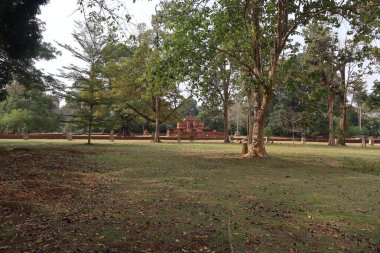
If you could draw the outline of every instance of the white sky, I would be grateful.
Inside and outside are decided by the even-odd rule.
[[[44,69],[47,73],[58,74],[60,69],[64,66],[67,66],[73,63],[77,65],[82,63],[76,59],[68,52],[59,47],[55,42],[56,41],[62,44],[73,44],[72,33],[75,27],[74,21],[83,21],[83,17],[79,11],[75,11],[78,9],[77,0],[50,0],[50,3],[41,8],[41,14],[39,17],[45,24],[46,31],[43,33],[44,41],[52,43],[62,54],[55,59],[50,61],[40,61],[36,64],[38,68]],[[135,24],[144,22],[150,24],[152,13],[154,15],[155,7],[159,0],[137,0],[135,4],[130,0],[124,0],[127,2],[129,1],[128,8],[129,13],[132,15],[132,19],[131,23]]]

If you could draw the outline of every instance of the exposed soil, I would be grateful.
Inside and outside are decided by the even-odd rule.
[[[133,150],[99,148],[95,149],[67,146],[0,148],[0,252],[193,252],[230,252],[230,240],[227,225],[231,227],[235,252],[322,252],[321,249],[330,249],[334,252],[380,252],[379,244],[368,236],[380,229],[360,224],[363,231],[351,231],[335,222],[315,218],[306,204],[297,202],[290,188],[284,183],[274,184],[281,180],[298,183],[295,176],[286,174],[274,180],[265,174],[253,177],[241,175],[233,166],[239,166],[248,161],[234,158],[231,154],[213,154],[204,158],[201,151],[186,152],[181,158],[185,168],[176,167],[179,155],[174,153],[165,157],[162,150],[149,150],[145,147],[138,147]],[[216,158],[219,164],[227,164],[219,171],[214,169]],[[230,178],[237,177],[242,185],[235,184]],[[94,162],[102,153],[107,153],[104,159]],[[127,157],[120,166],[116,166],[118,159]],[[149,160],[145,155],[149,153],[156,158]],[[296,187],[306,185],[304,178]],[[274,187],[261,187],[267,182]],[[278,166],[285,166],[282,160]],[[310,188],[314,191],[320,188]],[[273,190],[275,197],[271,198]]]
[[[6,149],[2,148],[0,152],[1,167],[0,172],[0,232],[0,252],[213,252],[206,245],[212,244],[215,229],[201,226],[193,231],[182,231],[178,225],[183,223],[193,224],[191,217],[172,217],[168,219],[158,219],[154,217],[163,210],[171,212],[190,200],[186,199],[182,200],[176,199],[168,191],[165,198],[154,200],[141,200],[125,197],[128,187],[116,179],[99,173],[99,165],[85,163],[80,159],[89,154],[75,149],[55,148],[20,148]],[[228,248],[228,243],[222,241],[220,245],[215,245],[219,252],[225,252]],[[176,238],[170,244],[166,243],[168,238]]]

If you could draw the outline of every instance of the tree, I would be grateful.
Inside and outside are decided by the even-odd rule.
[[[209,63],[206,70],[198,77],[200,79],[195,89],[198,89],[200,97],[202,97],[203,105],[206,105],[223,115],[224,144],[229,142],[229,108],[232,104],[232,100],[236,92],[239,78],[239,74],[236,69],[233,62],[230,61],[226,55],[218,54]]]
[[[197,116],[199,113],[198,103],[195,99],[191,97],[192,98],[188,98],[178,110],[177,113],[180,118],[183,118],[187,116]]]
[[[200,106],[200,108],[199,113],[197,118],[205,123],[205,129],[208,130],[212,130],[223,131],[224,129],[224,125],[223,127],[224,122],[224,118],[220,113],[213,110],[207,106]]]
[[[237,100],[229,107],[229,126],[235,126],[237,127],[233,129],[232,133],[235,135],[242,135],[246,130],[247,119],[245,118],[243,113],[245,109],[242,104],[241,101]]]
[[[368,95],[366,89],[366,85],[362,79],[358,78],[352,81],[352,97],[353,95],[352,101],[356,103],[357,108],[358,120],[358,126],[361,131],[362,128],[362,124],[363,110],[365,106],[365,103],[368,99]]]
[[[224,143],[229,143],[229,108],[232,104],[233,98],[241,85],[239,66],[234,58],[223,52],[216,50],[217,47],[224,47],[227,41],[214,40],[215,36],[210,28],[212,22],[208,15],[210,10],[203,10],[193,14],[194,3],[190,1],[186,1],[183,3],[163,3],[161,12],[159,14],[163,23],[169,31],[172,31],[167,38],[165,46],[169,48],[170,56],[176,64],[176,72],[184,81],[190,90],[200,98],[204,106],[208,106],[211,111],[219,113],[223,116]],[[183,13],[190,13],[184,16]]]
[[[299,123],[302,128],[302,134],[306,136],[317,135],[327,135],[328,133],[325,126],[329,124],[325,116],[327,109],[327,92],[324,86],[320,85],[320,79],[316,80],[310,72],[309,66],[305,64],[304,57],[304,53],[297,53],[281,60],[281,64],[278,70],[278,79],[282,81],[282,85],[277,87],[274,93],[273,102],[268,111],[268,116],[266,120],[266,126],[272,129],[274,135],[288,135],[288,131],[285,131],[284,126],[287,124],[282,116],[290,111],[303,114],[303,118]]]
[[[378,80],[376,80],[373,84],[372,92],[369,96],[369,100],[368,102],[371,109],[379,109],[380,107],[380,81]],[[379,65],[380,61],[380,48],[378,47],[374,47],[373,52],[373,54],[377,64]]]
[[[132,60],[135,53],[136,47],[127,43],[114,42],[116,43],[108,43],[102,51],[102,55],[104,62],[102,73],[107,80],[109,92],[109,101],[111,105],[113,116],[110,120],[111,124],[111,129],[119,128],[118,133],[123,136],[130,135],[130,125],[135,121],[141,122],[141,118],[127,105],[137,97],[140,91],[140,88],[134,80],[138,78],[139,74],[136,70],[136,65],[140,65],[140,63],[136,63]]]
[[[62,77],[70,79],[74,81],[71,87],[67,87],[63,95],[67,101],[76,106],[76,113],[73,118],[74,122],[82,124],[88,128],[88,139],[87,143],[91,145],[91,137],[93,126],[101,123],[104,117],[109,111],[106,106],[107,98],[107,83],[102,73],[104,65],[102,57],[102,52],[110,38],[104,34],[102,29],[98,27],[96,23],[87,22],[85,25],[77,23],[77,27],[79,31],[74,32],[73,37],[80,48],[76,48],[69,45],[64,45],[60,44],[60,46],[72,53],[74,57],[84,62],[87,66],[83,68],[73,65],[65,67],[61,75]]]
[[[372,88],[372,91],[369,96],[368,103],[371,109],[380,109],[380,81],[375,81]]]
[[[284,112],[282,116],[286,123],[285,123],[283,127],[288,131],[292,133],[292,143],[294,146],[295,137],[295,133],[298,133],[302,131],[302,129],[301,124],[300,124],[304,117],[304,114],[302,113],[298,113],[291,110],[289,111]]]
[[[42,41],[43,23],[39,21],[36,17],[40,12],[40,6],[47,4],[49,0],[37,0],[33,1],[23,0],[18,1],[6,0],[2,0],[0,7],[0,100],[5,98],[6,92],[6,85],[13,80],[19,81],[25,85],[31,85],[34,83],[42,83],[43,77],[43,73],[34,67],[34,59],[48,59],[54,58],[55,50],[51,45]]]
[[[334,106],[335,96],[339,85],[336,74],[337,70],[334,61],[337,50],[337,38],[332,33],[331,28],[314,23],[311,23],[308,28],[303,31],[306,43],[304,58],[305,63],[308,67],[310,73],[316,81],[321,83],[328,91],[328,104],[329,126],[329,134],[328,145],[332,146],[335,145],[334,130]]]
[[[149,122],[155,123],[155,134],[154,141],[159,143],[160,125],[175,116],[176,111],[184,101],[179,91],[175,76],[171,69],[172,63],[166,56],[165,50],[160,46],[165,38],[165,33],[156,26],[155,29],[146,29],[145,23],[138,25],[138,33],[134,38],[127,41],[125,46],[129,51],[125,57],[116,58],[106,63],[106,76],[110,81],[111,97],[115,101],[116,111],[123,112],[128,112],[129,117],[136,117],[141,118]]]
[[[0,103],[0,129],[3,130],[15,133],[28,132],[36,132],[55,131],[57,130],[61,119],[58,114],[59,102],[58,98],[54,96],[45,94],[44,92],[38,89],[27,89],[22,85],[15,83],[7,87],[8,98]]]
[[[277,78],[277,70],[282,53],[292,45],[290,40],[291,36],[298,33],[297,29],[309,23],[310,20],[322,20],[339,24],[338,15],[344,16],[351,24],[356,32],[355,36],[366,36],[369,42],[372,36],[376,36],[376,21],[379,11],[378,4],[373,1],[311,1],[305,0],[291,1],[287,0],[277,1],[256,0],[238,1],[230,0],[213,2],[209,1],[198,1],[186,0],[179,3],[173,1],[164,6],[166,16],[174,17],[170,20],[170,27],[177,38],[183,38],[181,41],[191,39],[195,33],[201,37],[197,40],[202,40],[211,47],[215,46],[218,51],[223,52],[234,58],[241,66],[246,68],[251,77],[253,89],[254,110],[253,125],[253,142],[249,152],[245,157],[268,157],[264,144],[264,122],[274,90],[282,83]],[[203,38],[203,34],[209,32],[215,36],[211,38]],[[221,43],[227,39],[228,43]]]
[[[247,99],[246,103],[247,105],[247,133],[248,145],[251,145],[252,143],[252,117],[253,119],[252,110],[252,88],[253,83],[250,79],[249,75],[244,71],[242,71],[242,81],[244,89],[243,90],[245,91]]]
[[[361,78],[365,75],[371,72],[371,66],[374,64],[371,62],[365,65],[365,61],[372,59],[371,54],[372,46],[367,43],[365,37],[357,37],[356,41],[349,37],[351,32],[348,32],[347,36],[344,40],[339,47],[337,56],[335,60],[335,64],[339,74],[340,81],[338,87],[337,94],[340,100],[341,110],[339,122],[339,134],[338,143],[341,145],[345,145],[346,132],[347,128],[347,96],[350,89],[355,79]]]
[[[355,78],[360,78],[369,70],[370,65],[364,67],[364,60],[369,57],[368,53],[370,47],[364,42],[358,39],[354,41],[349,38],[350,31],[341,46],[336,35],[333,34],[333,29],[329,28],[327,24],[318,24],[314,23],[304,30],[304,34],[307,45],[303,56],[306,69],[311,73],[311,77],[323,80],[323,86],[327,88],[328,93],[329,117],[329,145],[334,145],[334,138],[333,134],[334,130],[333,124],[334,120],[334,110],[333,108],[335,97],[338,96],[340,103],[340,109],[339,130],[338,143],[345,146],[345,142],[347,119],[347,94]]]

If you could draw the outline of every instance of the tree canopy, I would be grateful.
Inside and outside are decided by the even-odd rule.
[[[43,81],[43,73],[35,68],[33,60],[42,58],[46,59],[50,59],[54,57],[55,49],[49,44],[42,41],[43,23],[35,17],[40,13],[40,7],[48,3],[48,0],[37,0],[33,1],[23,0],[17,1],[5,0],[0,2],[0,99],[5,97],[6,93],[6,84],[15,79],[26,85]]]

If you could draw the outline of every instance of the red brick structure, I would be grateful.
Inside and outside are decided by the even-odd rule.
[[[182,122],[177,122],[177,130],[180,132],[203,132],[204,130],[204,122],[201,121],[196,119],[196,117],[192,116],[186,116],[183,120]]]
[[[225,133],[221,132],[217,132],[216,130],[210,131],[204,130],[205,126],[204,122],[197,119],[196,117],[192,116],[186,116],[181,122],[177,122],[177,128],[168,130],[167,135],[169,137],[179,137],[185,139],[195,139],[199,138],[206,139],[223,139]]]

